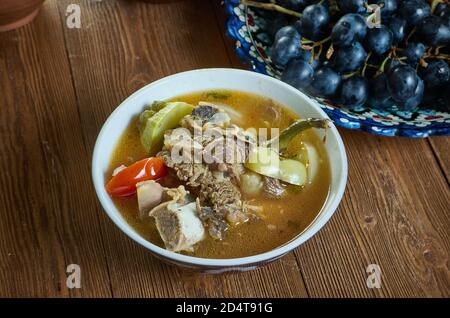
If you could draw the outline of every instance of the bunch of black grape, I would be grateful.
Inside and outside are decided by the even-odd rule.
[[[296,17],[287,25],[280,27],[273,35],[273,43],[271,49],[271,60],[282,72],[282,80],[298,89],[314,96],[325,98],[355,111],[364,109],[364,105],[379,109],[386,109],[396,105],[400,111],[409,111],[421,107],[428,107],[439,104],[449,111],[450,73],[450,5],[447,0],[371,0],[279,0],[258,2],[264,7],[278,10],[277,15],[290,14]],[[381,13],[381,23],[374,20],[373,4],[378,5]]]

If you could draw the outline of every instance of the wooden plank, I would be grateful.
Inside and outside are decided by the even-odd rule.
[[[448,297],[450,293],[450,272],[448,264],[450,217],[448,213],[450,198],[450,191],[426,140],[418,140],[399,138],[387,138],[341,129],[348,154],[349,164],[349,181],[342,204],[327,226],[296,252],[304,277],[307,288],[311,296],[332,296],[336,297],[351,296],[381,296],[412,297],[425,296]],[[366,285],[366,267],[370,264],[378,264],[381,268],[382,289],[369,289]]]
[[[81,122],[87,147],[91,152],[98,131],[106,118],[119,103],[135,90],[150,82],[163,76],[185,70],[209,67],[226,67],[230,65],[221,35],[223,30],[219,28],[208,0],[164,3],[149,3],[130,1],[79,1],[82,13],[82,28],[78,30],[64,30],[81,116]],[[215,276],[187,272],[161,263],[144,249],[127,239],[104,214],[101,218],[114,296],[127,297],[159,297],[266,296],[307,296],[295,257],[291,254],[275,263],[252,272]],[[60,14],[64,15],[66,6],[73,0],[59,1]]]
[[[83,142],[75,95],[72,84],[69,65],[65,50],[61,22],[55,2],[47,1],[40,15],[32,24],[17,31],[0,34],[0,127],[2,139],[0,146],[0,189],[0,281],[0,296],[37,296],[41,297],[56,296],[110,296],[110,286],[102,239],[99,233],[98,211],[92,192],[89,169],[89,155]],[[69,290],[66,286],[66,268],[71,262],[81,266],[81,289]]]
[[[428,138],[431,146],[436,156],[440,166],[446,176],[448,184],[450,181],[450,137],[445,137],[437,136]]]

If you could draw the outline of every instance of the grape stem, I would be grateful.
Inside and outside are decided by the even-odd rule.
[[[435,50],[435,55],[440,55],[440,49],[443,47],[437,47]]]
[[[302,14],[296,11],[285,8],[279,5],[275,2],[267,3],[262,3],[257,1],[251,0],[241,0],[240,3],[244,5],[267,10],[277,11],[281,13],[294,16],[300,18]]]
[[[374,68],[378,69],[379,66],[377,65],[368,63],[367,66],[367,67]]]
[[[450,61],[450,55],[446,54],[432,55],[434,54],[425,54],[423,57],[423,59],[437,59],[446,60]]]
[[[318,46],[322,46],[325,43],[331,40],[331,36],[328,37],[320,41],[314,42],[313,41],[313,45],[311,46],[311,50],[312,49]]]
[[[323,43],[324,43],[331,40],[331,36],[317,42],[314,42],[310,40],[302,38],[302,47],[304,50],[311,51],[312,55],[312,58],[315,57],[315,48],[319,46],[319,50],[317,55],[320,56],[322,52],[323,48]],[[304,44],[314,43],[311,45],[306,45]]]
[[[391,57],[394,51],[392,51],[394,50],[390,51],[386,58],[384,59],[379,68],[377,73],[379,74],[380,73],[384,73],[385,64],[387,63],[387,62]]]
[[[319,46],[319,50],[317,54],[318,57],[319,55],[319,58],[322,53],[323,48],[323,44],[320,44]]]
[[[353,76],[358,74],[358,71],[353,72],[349,73],[343,75],[342,78],[347,79],[351,77],[353,77]]]
[[[406,43],[407,45],[409,40],[415,32],[416,31],[416,27],[414,27],[408,35],[405,41]]]
[[[364,65],[362,69],[361,74],[364,78],[365,77],[365,73],[368,63],[369,60],[371,56],[372,52],[369,52],[364,63]]]

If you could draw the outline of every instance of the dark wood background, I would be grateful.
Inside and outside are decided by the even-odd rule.
[[[216,276],[189,272],[162,263],[128,238],[109,220],[97,201],[91,181],[90,164],[94,142],[102,124],[115,107],[131,93],[150,82],[175,72],[208,67],[244,67],[234,56],[233,45],[224,34],[225,16],[218,0],[152,1],[115,1],[47,0],[37,19],[31,24],[18,30],[0,34],[0,296],[115,297],[233,296],[237,297],[262,296],[285,297],[360,296],[365,297],[450,296],[450,189],[450,137],[438,137],[419,140],[381,137],[340,128],[348,152],[349,182],[341,205],[329,223],[305,244],[280,260],[254,271]],[[66,8],[71,2],[81,5],[82,29],[66,28]],[[373,262],[381,266],[381,289],[369,289],[366,285],[366,267]],[[81,265],[81,289],[66,288],[66,266],[72,263]]]

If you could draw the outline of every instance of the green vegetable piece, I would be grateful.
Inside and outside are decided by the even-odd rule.
[[[278,155],[273,149],[264,147],[257,147],[250,153],[247,162],[245,163],[245,167],[253,171],[265,176],[276,178],[279,176],[279,166],[280,160]]]
[[[150,110],[145,110],[140,114],[139,119],[139,126],[141,130],[144,128],[149,118],[150,119],[155,113],[156,115],[156,111],[152,110],[148,109]]]
[[[190,114],[195,107],[191,105],[183,102],[164,102],[164,107],[161,103],[156,105],[152,109],[144,111],[140,119],[145,121],[141,126],[141,142],[145,149],[151,156],[157,152],[162,148],[165,130],[173,129],[179,126],[180,120],[185,116]],[[143,114],[147,111],[155,111],[158,107],[162,107],[152,115],[149,113]]]
[[[308,129],[313,128],[319,128],[323,129],[328,128],[329,120],[324,119],[307,118],[309,119],[300,119],[296,121],[288,127],[281,132],[279,136],[273,138],[266,143],[266,146],[271,146],[278,138],[279,142],[279,146],[280,152],[287,148],[292,139],[300,133]]]
[[[298,161],[290,159],[280,160],[279,173],[279,179],[290,184],[297,185],[304,185],[307,180],[307,171],[305,165]]]
[[[154,101],[151,105],[146,107],[144,111],[140,114],[139,119],[139,128],[142,130],[145,126],[149,118],[151,117],[167,105],[167,102],[161,101]]]
[[[258,147],[249,154],[248,160],[245,164],[246,168],[262,175],[278,179],[293,185],[305,185],[307,178],[307,173],[305,165],[296,160],[289,159],[281,160],[278,154],[271,148],[262,147]]]

